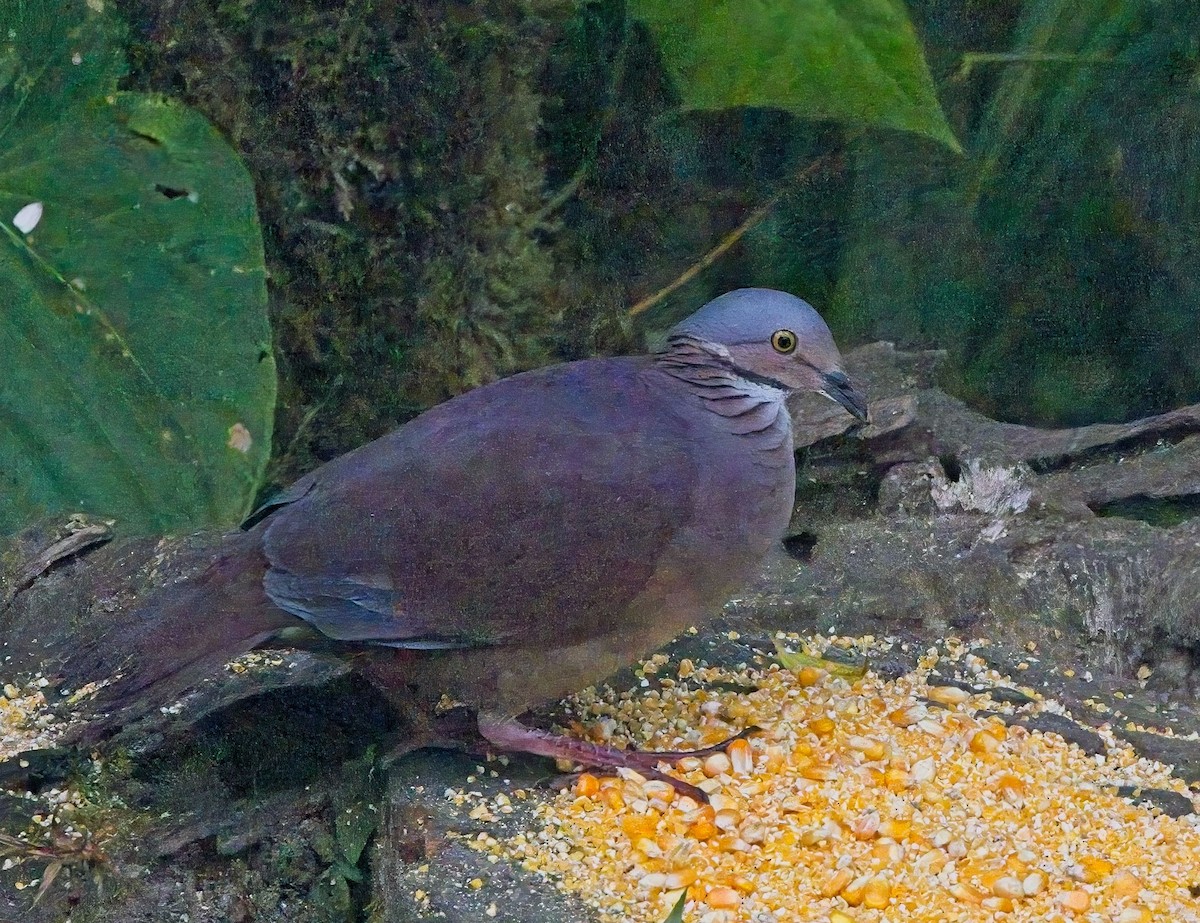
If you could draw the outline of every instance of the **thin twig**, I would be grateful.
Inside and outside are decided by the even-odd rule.
[[[1088,65],[1112,63],[1112,57],[1106,54],[1094,55],[1060,52],[1016,51],[1018,52],[968,52],[963,54],[959,67],[951,79],[964,80],[970,76],[976,66],[982,64],[1069,64]]]
[[[540,228],[548,218],[573,197],[587,177],[594,163],[595,155],[589,155],[573,176],[533,217],[528,224],[532,228]]]
[[[627,311],[630,317],[638,315],[661,301],[694,278],[701,272],[713,264],[730,249],[750,230],[762,221],[786,194],[809,179],[832,159],[829,154],[811,162],[797,175],[792,183],[778,191],[749,214],[744,221],[728,234],[712,249],[669,284],[636,303]]]

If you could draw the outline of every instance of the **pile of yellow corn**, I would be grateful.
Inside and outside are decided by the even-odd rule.
[[[44,691],[50,684],[48,679],[39,674],[23,683],[5,682],[0,690],[0,760],[5,760],[19,753],[39,748],[53,746],[61,729],[48,707]]]
[[[718,743],[750,724],[762,731],[711,756],[683,759],[675,774],[708,793],[707,805],[679,794],[670,784],[627,771],[610,779],[584,773],[570,789],[539,809],[543,829],[502,841],[482,832],[473,844],[547,875],[613,920],[661,923],[682,894],[686,894],[685,920],[706,923],[993,921],[1186,922],[1200,920],[1200,821],[1195,814],[1175,819],[1116,795],[1118,784],[1191,793],[1166,767],[1141,758],[1101,728],[1108,753],[1091,757],[1054,735],[1041,735],[976,712],[1012,712],[1014,707],[930,678],[930,671],[948,655],[930,651],[910,674],[888,682],[871,674],[852,680],[809,664],[794,671],[775,665],[730,671],[657,656],[642,667],[660,687],[623,694],[589,691],[571,706],[580,728],[595,739],[633,744],[645,749],[689,749]],[[962,645],[950,655],[980,683],[1011,685]],[[808,639],[809,648],[820,654],[830,639]],[[848,639],[835,639],[844,647],[871,647]],[[1031,710],[1058,708],[1040,699]],[[488,818],[491,804],[472,816]]]

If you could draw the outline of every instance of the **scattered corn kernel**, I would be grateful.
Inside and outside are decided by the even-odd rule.
[[[834,873],[834,874],[820,889],[820,895],[825,898],[834,897],[840,894],[854,878],[854,874],[849,867],[843,867]]]
[[[925,717],[927,713],[925,708],[917,703],[893,710],[888,715],[889,721],[899,727],[910,727]]]
[[[722,886],[711,888],[705,898],[705,903],[710,907],[717,910],[732,910],[739,907],[742,899],[740,894],[733,888]]]
[[[881,875],[875,875],[867,884],[864,889],[862,902],[863,906],[869,909],[882,909],[887,907],[891,899],[891,885],[887,878]]]
[[[881,821],[879,825],[879,835],[885,837],[889,837],[897,841],[901,841],[908,837],[912,828],[912,819],[906,819],[890,818]]]
[[[1017,898],[1024,897],[1025,893],[1022,881],[1014,876],[1003,876],[992,883],[991,889],[994,896],[1006,898]]]
[[[937,875],[950,861],[945,852],[939,849],[932,849],[925,853],[917,860],[916,865],[917,870],[925,873],[931,876]]]
[[[872,876],[864,874],[859,876],[849,883],[841,892],[841,897],[850,907],[856,907],[863,903],[866,896],[868,886],[871,882]]]
[[[733,772],[739,775],[746,775],[753,769],[753,756],[749,742],[740,738],[731,742],[726,749]]]
[[[978,889],[969,884],[959,882],[952,885],[949,889],[950,894],[957,900],[969,904],[981,906],[986,895]]]
[[[600,789],[599,780],[596,776],[589,773],[581,773],[576,781],[575,790],[577,795],[582,796],[589,797],[598,793]]]
[[[930,688],[926,694],[927,698],[940,704],[952,706],[962,704],[970,699],[971,693],[958,687],[952,686],[943,686]]]
[[[1086,856],[1078,861],[1082,871],[1082,880],[1088,883],[1097,883],[1109,877],[1114,872],[1114,866],[1112,862],[1102,858],[1093,856]]]
[[[819,737],[827,737],[831,735],[836,727],[835,721],[827,716],[822,716],[813,719],[809,724],[809,728]]]
[[[1091,905],[1091,896],[1087,891],[1081,890],[1069,890],[1059,894],[1056,899],[1057,903],[1067,910],[1076,913],[1080,913],[1088,910]]]
[[[881,741],[868,737],[853,735],[847,739],[847,745],[851,749],[862,753],[867,760],[874,761],[882,759],[887,755],[887,746]]]
[[[1129,897],[1137,895],[1143,888],[1142,883],[1138,877],[1127,870],[1122,869],[1114,874],[1110,886],[1114,894],[1120,897]]]
[[[687,830],[687,834],[690,838],[701,841],[709,839],[716,835],[717,829],[715,825],[711,820],[705,819],[701,819],[692,824]]]
[[[872,811],[860,815],[852,820],[850,824],[850,830],[858,839],[865,840],[875,837],[879,833],[880,819],[878,812]]]
[[[972,736],[969,744],[969,748],[972,752],[982,756],[990,756],[995,754],[999,749],[1001,745],[1000,739],[990,730],[980,730]]]

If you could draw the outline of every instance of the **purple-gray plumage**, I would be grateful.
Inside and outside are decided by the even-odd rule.
[[[715,299],[672,330],[664,350],[653,357],[594,359],[519,374],[448,401],[389,434],[312,472],[289,489],[250,531],[231,539],[230,552],[194,587],[172,588],[150,603],[158,612],[137,647],[134,670],[121,695],[196,673],[302,622],[329,640],[376,651],[355,661],[401,707],[421,713],[446,694],[488,716],[510,716],[600,679],[715,613],[732,591],[747,581],[784,532],[794,501],[793,440],[784,398],[793,390],[821,391],[865,419],[866,403],[846,377],[828,327],[808,304],[785,293],[747,288]],[[512,744],[512,726],[494,736]]]

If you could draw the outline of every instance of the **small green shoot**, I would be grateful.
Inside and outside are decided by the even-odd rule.
[[[684,919],[684,909],[688,893],[686,888],[682,890],[678,899],[664,923],[683,923]]]
[[[865,660],[859,664],[847,664],[825,659],[802,651],[793,652],[786,649],[778,639],[774,639],[777,659],[782,666],[791,671],[796,672],[805,667],[812,667],[823,670],[831,675],[853,682],[863,678],[869,670],[869,662]]]

